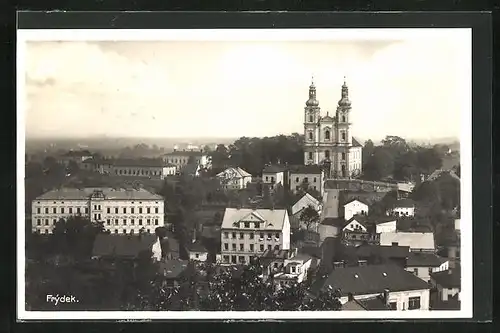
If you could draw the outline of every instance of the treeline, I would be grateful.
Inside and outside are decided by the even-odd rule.
[[[294,132],[292,135],[281,135],[272,137],[256,138],[242,137],[227,147],[223,144],[219,144],[214,151],[210,151],[214,173],[231,166],[238,166],[250,173],[256,175],[261,173],[266,164],[272,163],[273,164],[279,163],[284,164],[303,164],[304,157],[303,150],[304,136]]]
[[[367,180],[380,180],[388,178],[403,181],[416,181],[422,174],[428,175],[437,169],[441,168],[443,163],[443,151],[437,147],[428,148],[419,146],[410,146],[403,138],[396,136],[387,136],[379,145],[375,146],[371,140],[367,140],[363,148],[363,178]]]

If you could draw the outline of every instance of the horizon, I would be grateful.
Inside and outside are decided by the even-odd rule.
[[[26,139],[71,138],[82,140],[93,138],[142,138],[150,140],[177,140],[196,137],[220,139],[240,138],[244,132],[246,137],[260,137],[303,133],[304,107],[312,74],[317,88],[322,115],[333,114],[340,95],[340,88],[346,75],[352,107],[351,116],[353,137],[376,141],[383,139],[388,133],[414,140],[423,141],[460,136],[461,109],[470,108],[463,90],[470,82],[466,80],[465,60],[470,67],[470,54],[464,54],[463,48],[468,46],[463,35],[442,31],[422,34],[420,39],[412,35],[365,40],[285,41],[163,41],[30,41],[26,43]]]

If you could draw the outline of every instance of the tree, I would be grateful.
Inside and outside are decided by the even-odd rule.
[[[371,157],[369,158],[364,167],[364,177],[368,180],[379,180],[392,174],[394,169],[394,160],[392,155],[389,150],[383,147],[376,147]]]
[[[364,163],[369,160],[369,159],[372,155],[374,152],[375,146],[372,140],[366,140],[364,146],[362,150],[362,160]]]
[[[419,151],[417,164],[419,168],[423,174],[430,174],[437,169],[440,169],[442,166],[442,158],[438,151],[434,149],[421,148]]]
[[[300,217],[300,221],[305,224],[307,232],[308,230],[309,232],[311,225],[316,225],[319,221],[319,215],[315,208],[313,206],[309,205],[301,212]]]

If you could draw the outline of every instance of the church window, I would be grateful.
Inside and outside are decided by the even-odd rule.
[[[346,139],[346,133],[344,132],[342,132],[341,135],[343,141],[347,140]]]
[[[346,155],[343,151],[342,153],[342,160],[345,160],[346,156]]]
[[[330,158],[330,151],[329,150],[325,150],[325,158],[328,159]]]
[[[325,132],[325,140],[330,140],[330,131],[327,129]]]
[[[309,115],[309,122],[313,122],[313,115]]]
[[[344,116],[342,116],[342,122],[346,122],[346,117]]]
[[[313,157],[313,153],[311,152],[308,153],[309,157],[308,155],[309,159],[311,159],[312,161]]]
[[[313,140],[313,133],[311,132],[309,132],[308,135],[309,140]]]

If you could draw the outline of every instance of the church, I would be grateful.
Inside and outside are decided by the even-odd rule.
[[[347,85],[344,77],[344,83],[341,88],[341,98],[338,103],[335,115],[332,118],[327,111],[326,116],[322,116],[320,107],[316,94],[316,87],[313,80],[309,88],[309,98],[304,109],[304,165],[321,165],[326,167],[328,178],[350,178],[358,176],[362,170],[362,146],[352,135],[350,119],[351,105],[349,98]]]

